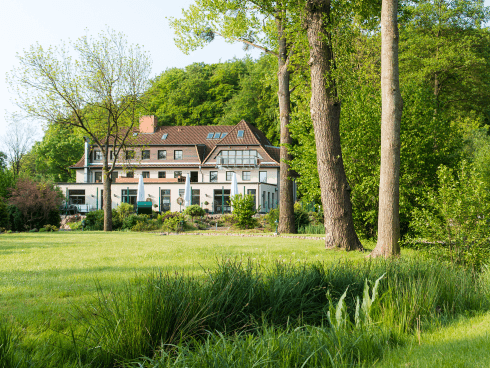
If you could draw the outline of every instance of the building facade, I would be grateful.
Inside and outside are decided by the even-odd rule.
[[[273,147],[261,131],[243,120],[235,126],[158,126],[155,116],[143,116],[140,120],[140,125],[131,132],[131,145],[123,151],[119,152],[113,175],[113,182],[111,187],[113,208],[124,202],[135,204],[139,177],[143,176],[147,201],[152,201],[154,211],[179,211],[183,209],[178,199],[184,197],[185,176],[189,174],[192,193],[192,204],[199,205],[210,213],[230,213],[229,198],[233,171],[237,176],[239,191],[254,196],[256,205],[260,212],[267,212],[277,207],[279,199],[279,166],[280,152],[279,147]],[[102,156],[97,147],[92,147],[88,141],[85,144],[85,155],[71,168],[76,170],[76,183],[57,183],[65,194],[69,204],[77,205],[81,212],[103,208]],[[108,154],[112,160],[114,152]]]

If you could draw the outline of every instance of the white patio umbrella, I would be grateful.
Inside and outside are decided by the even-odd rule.
[[[232,176],[231,186],[230,195],[230,199],[232,199],[235,195],[239,194],[238,189],[238,187],[236,173],[233,173]]]
[[[139,180],[137,194],[137,201],[140,202],[145,201],[145,192],[144,188],[143,175],[140,175]]]
[[[190,179],[190,175],[188,174],[186,174],[185,188],[184,195],[184,202],[185,200],[184,206],[185,208],[191,205],[191,194]]]

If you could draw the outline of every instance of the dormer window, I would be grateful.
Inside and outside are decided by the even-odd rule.
[[[102,154],[100,150],[95,150],[94,153],[94,161],[98,161],[102,160]]]
[[[208,139],[212,139],[214,135],[214,133],[212,132],[210,133],[208,133],[207,138]]]
[[[168,136],[168,133],[164,133],[166,134],[163,134],[161,138],[162,140],[166,140]]]
[[[244,130],[239,130],[237,134],[237,138],[243,138],[244,136]]]
[[[220,137],[220,133],[215,133],[214,135],[214,139],[219,139]]]

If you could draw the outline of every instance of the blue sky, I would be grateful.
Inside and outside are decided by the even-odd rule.
[[[4,133],[6,126],[5,111],[13,112],[17,109],[10,101],[11,97],[8,91],[4,75],[16,65],[15,55],[36,42],[44,46],[57,45],[62,41],[74,40],[88,33],[94,35],[108,27],[126,34],[130,42],[142,45],[151,55],[153,62],[153,76],[171,67],[184,67],[194,62],[213,63],[228,60],[234,57],[240,58],[246,55],[241,46],[227,44],[218,39],[203,49],[185,55],[174,45],[172,32],[165,17],[180,17],[182,8],[188,7],[192,0],[165,0],[155,1],[143,0],[137,1],[121,0],[117,1],[111,0],[0,0],[0,48],[1,52],[0,63],[0,138]],[[38,131],[37,136],[41,137],[40,124],[33,124],[33,131]],[[259,57],[259,52],[253,50],[248,52],[253,57]],[[490,6],[490,0],[485,0],[485,5]]]

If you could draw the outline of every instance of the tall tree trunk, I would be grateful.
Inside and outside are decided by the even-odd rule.
[[[277,24],[279,39],[278,72],[278,79],[279,83],[278,90],[278,94],[280,117],[280,172],[279,193],[280,197],[279,204],[279,221],[278,232],[283,233],[295,233],[293,193],[293,183],[290,176],[288,163],[292,158],[288,151],[286,144],[291,144],[292,141],[288,126],[290,118],[290,100],[289,81],[290,75],[286,63],[288,50],[284,29],[283,18],[279,17]]]
[[[378,235],[378,239],[376,247],[371,254],[372,257],[381,256],[387,257],[400,255],[399,239],[400,235],[399,210],[399,183],[400,161],[400,127],[403,103],[399,85],[398,50],[397,0],[382,0],[381,23],[382,47],[381,54],[381,82],[382,104],[381,139],[381,158],[379,200]]]
[[[310,106],[315,135],[317,154],[317,162],[321,191],[321,196],[324,214],[326,235],[325,244],[327,248],[342,248],[348,250],[364,250],[357,236],[354,227],[350,197],[350,188],[345,173],[340,142],[340,133],[339,129],[341,105],[337,95],[335,82],[330,73],[334,67],[334,55],[329,40],[327,24],[330,13],[330,0],[306,0],[306,19],[307,33],[310,50],[311,97]]]
[[[112,205],[111,192],[112,176],[111,178],[112,170],[108,170],[108,150],[107,148],[104,157],[103,172],[104,178],[103,189],[104,187],[103,199],[104,221],[104,231],[112,231]]]

